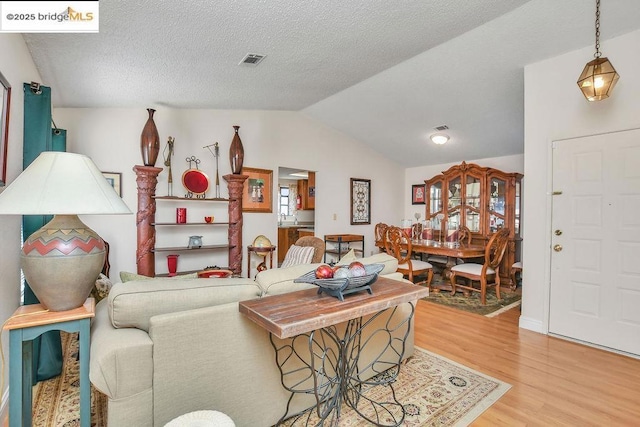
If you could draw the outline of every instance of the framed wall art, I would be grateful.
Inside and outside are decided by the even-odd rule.
[[[121,181],[122,173],[112,172],[102,172],[103,175],[107,181],[114,189],[119,196],[122,197],[122,183]]]
[[[412,205],[424,205],[425,203],[425,184],[419,184],[415,185],[412,185]]]
[[[371,180],[355,178],[351,178],[351,225],[371,224]]]
[[[245,212],[272,213],[272,199],[273,171],[271,170],[243,167],[242,170],[242,175],[248,175],[249,177],[244,183],[242,202],[242,211]]]
[[[9,122],[10,105],[11,95],[11,87],[7,79],[0,72],[0,105],[1,105],[0,130],[0,186],[6,185],[7,159],[8,142]]]

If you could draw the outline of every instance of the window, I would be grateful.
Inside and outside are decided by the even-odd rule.
[[[288,186],[279,186],[279,214],[290,215],[290,211],[289,200],[290,191]]]

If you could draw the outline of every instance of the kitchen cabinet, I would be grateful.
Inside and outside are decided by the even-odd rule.
[[[299,238],[298,227],[278,227],[278,243],[277,248],[278,264],[282,263],[290,246],[294,244]]]
[[[315,176],[313,180],[313,187],[310,186],[310,179],[297,180],[297,192],[301,199],[301,204],[298,210],[315,210]],[[310,194],[313,194],[313,197],[310,197]],[[309,173],[310,175],[313,173]]]

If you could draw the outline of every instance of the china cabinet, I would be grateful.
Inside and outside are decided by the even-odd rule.
[[[457,228],[462,225],[468,227],[472,234],[472,244],[486,244],[490,236],[499,229],[507,227],[510,232],[509,243],[500,268],[500,276],[505,286],[511,284],[509,273],[510,267],[513,263],[520,260],[521,242],[521,200],[523,175],[519,173],[509,173],[471,163],[462,162],[461,164],[453,166],[441,174],[426,180],[426,220],[433,222],[437,230],[436,235],[439,239],[446,227]]]

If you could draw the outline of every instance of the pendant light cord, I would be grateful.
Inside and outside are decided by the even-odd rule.
[[[594,55],[595,58],[599,58],[601,56],[600,47],[600,40],[599,42],[600,34],[600,0],[596,0],[596,11],[595,30],[596,40],[595,45],[596,51]]]

